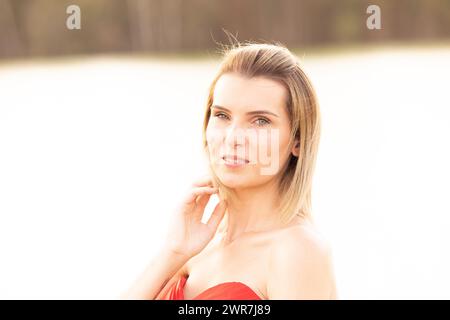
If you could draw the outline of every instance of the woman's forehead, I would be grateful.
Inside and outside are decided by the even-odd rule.
[[[287,92],[284,86],[278,82],[265,77],[258,77],[250,78],[234,73],[229,73],[221,76],[218,80],[215,87],[213,99],[213,105],[218,105],[226,108],[233,112],[248,112],[256,110],[268,110],[280,115],[285,110],[286,96]]]

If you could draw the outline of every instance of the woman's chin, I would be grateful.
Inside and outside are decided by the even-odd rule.
[[[241,178],[243,177],[230,177],[226,175],[224,176],[219,176],[219,178],[222,184],[226,187],[232,189],[239,189],[247,187],[249,184],[249,182],[243,179]]]

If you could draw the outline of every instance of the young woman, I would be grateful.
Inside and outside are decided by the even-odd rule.
[[[165,245],[132,287],[121,297],[131,299],[337,299],[330,247],[315,228],[311,215],[311,188],[320,134],[320,113],[314,90],[308,78],[302,70],[297,59],[288,49],[281,45],[246,43],[226,48],[218,74],[212,82],[206,106],[203,130],[203,144],[210,166],[210,175],[196,182],[174,215]],[[217,194],[220,200],[206,224],[201,222],[204,210],[212,194]]]

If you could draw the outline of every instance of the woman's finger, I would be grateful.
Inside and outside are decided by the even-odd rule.
[[[218,188],[212,187],[198,187],[191,190],[185,202],[187,204],[195,204],[196,202],[197,197],[202,195],[205,194],[212,194],[218,192]]]
[[[215,231],[223,218],[227,207],[226,202],[225,200],[221,200],[216,206],[213,212],[207,222],[208,227]]]
[[[212,180],[210,175],[206,175],[196,180],[192,185],[194,187],[212,186]]]
[[[205,193],[207,194],[203,194],[197,197],[196,202],[196,210],[203,209],[205,208],[212,194],[210,193]]]

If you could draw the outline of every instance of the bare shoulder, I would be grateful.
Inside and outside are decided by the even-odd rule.
[[[313,255],[317,257],[326,257],[331,255],[331,246],[328,240],[319,232],[315,226],[309,223],[302,223],[288,228],[279,234],[278,241],[276,241],[273,248],[275,253],[279,253],[281,255],[291,254],[295,252],[296,256],[307,255]]]
[[[279,234],[273,244],[270,253],[269,268],[270,272],[267,284],[267,291],[270,299],[326,299],[333,298],[335,289],[332,261],[332,253],[330,243],[319,232],[312,224],[302,224],[288,228]]]

